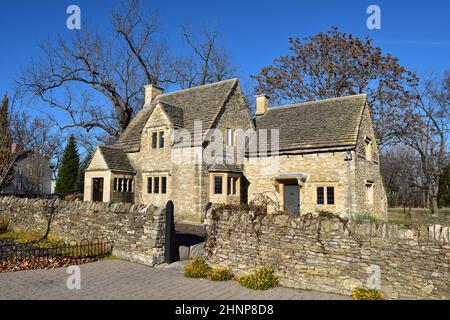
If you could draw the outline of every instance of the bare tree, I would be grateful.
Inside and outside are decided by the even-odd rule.
[[[446,82],[447,76],[431,75],[414,88],[414,92],[416,95],[414,102],[413,108],[397,108],[393,114],[396,120],[394,128],[397,139],[413,149],[418,153],[421,165],[420,168],[425,179],[424,186],[427,190],[430,200],[431,210],[433,214],[438,214],[438,204],[439,180],[447,163],[448,151],[448,139],[450,127],[449,110],[450,106],[449,101],[449,88]]]
[[[194,35],[189,26],[186,25],[182,27],[183,39],[191,50],[191,54],[185,57],[180,57],[176,58],[173,64],[173,71],[175,74],[176,83],[182,88],[188,88],[205,84],[219,81],[230,78],[236,75],[237,71],[236,67],[232,65],[229,53],[219,44],[221,34],[214,28],[205,28],[198,34]]]
[[[426,206],[426,201],[424,198],[424,191],[423,186],[425,180],[420,168],[420,161],[415,150],[409,147],[399,145],[383,149],[381,159],[381,170],[388,197],[389,206],[394,207],[402,205],[405,211],[407,206],[410,212],[411,207]]]
[[[83,128],[89,131],[98,129],[110,136],[116,137],[125,130],[136,111],[140,108],[143,96],[142,87],[147,83],[163,84],[165,80],[162,71],[165,52],[154,37],[159,25],[154,15],[142,16],[138,1],[131,0],[126,6],[118,8],[112,15],[111,34],[94,32],[86,26],[70,38],[59,36],[54,43],[40,44],[44,58],[34,62],[25,71],[18,81],[24,92],[30,92],[54,109],[48,113],[50,118],[60,129],[73,128]],[[61,122],[62,116],[69,121]]]

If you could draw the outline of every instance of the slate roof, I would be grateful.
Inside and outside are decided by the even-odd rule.
[[[194,121],[202,121],[202,127],[204,131],[212,127],[213,124],[226,101],[238,83],[238,79],[232,79],[169,93],[163,94],[156,97],[149,106],[145,106],[134,118],[126,129],[114,144],[114,147],[122,148],[126,152],[136,152],[140,150],[141,136],[144,127],[156,105],[160,102],[164,111],[175,125],[186,129],[193,134],[194,125]]]
[[[280,152],[289,150],[310,149],[318,149],[325,148],[355,146],[363,110],[367,100],[366,94],[357,95],[335,98],[269,108],[267,112],[263,115],[257,116],[255,120],[257,129],[279,129],[279,146]]]
[[[135,173],[136,171],[132,166],[126,153],[121,149],[112,147],[104,146],[99,146],[99,149],[107,165],[108,169],[113,171],[128,172]]]

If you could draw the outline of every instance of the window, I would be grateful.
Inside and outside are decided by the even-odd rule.
[[[226,131],[226,144],[230,146],[234,146],[235,140],[235,130],[233,129],[227,128]]]
[[[39,176],[42,177],[43,177],[44,173],[44,169],[42,168],[40,168],[39,172]]]
[[[214,193],[217,194],[222,194],[222,176],[214,176]]]
[[[374,183],[370,181],[368,181],[366,185],[367,193],[367,202],[369,205],[373,205],[374,203]]]
[[[152,149],[156,149],[157,148],[157,144],[158,134],[157,132],[153,132],[152,135]]]
[[[329,205],[333,205],[335,204],[334,193],[334,187],[327,187],[327,204]]]
[[[232,187],[233,179],[232,177],[228,177],[227,182],[228,182],[227,185],[227,194],[230,195],[232,194]]]
[[[159,183],[159,177],[154,177],[154,188],[153,190],[155,194],[158,194],[160,189],[159,186],[160,186]]]
[[[151,194],[152,192],[152,177],[148,177],[147,180],[147,193]]]
[[[372,139],[368,137],[366,137],[365,142],[365,154],[366,160],[371,161],[372,159]]]
[[[164,131],[160,132],[159,133],[159,148],[164,148]]]
[[[152,131],[151,140],[151,148],[154,149],[160,148],[164,148],[165,140],[164,135],[164,131],[155,132],[157,131],[153,132]]]
[[[161,177],[161,192],[162,194],[166,194],[167,192],[167,177]]]
[[[114,192],[133,192],[133,179],[123,178],[114,178],[113,187]]]
[[[324,187],[317,187],[317,204],[324,204]]]

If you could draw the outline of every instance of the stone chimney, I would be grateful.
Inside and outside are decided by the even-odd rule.
[[[21,144],[15,143],[13,145],[12,143],[11,150],[12,154],[17,154],[21,152],[22,150],[23,152],[23,146]]]
[[[269,104],[269,100],[270,98],[267,94],[256,95],[256,116],[263,115],[267,112]]]
[[[155,85],[151,84],[149,85],[144,86],[145,90],[144,106],[148,106],[157,96],[163,94],[163,89]]]

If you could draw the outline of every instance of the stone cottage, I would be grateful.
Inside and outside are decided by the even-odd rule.
[[[153,85],[145,86],[145,104],[116,142],[109,146],[98,146],[85,173],[84,201],[151,203],[157,206],[164,206],[169,199],[175,204],[175,219],[180,222],[201,223],[206,209],[210,203],[245,203],[261,198],[270,199],[271,207],[277,207],[292,215],[302,214],[319,209],[328,210],[344,215],[360,214],[383,215],[386,211],[386,197],[380,173],[379,154],[366,95],[357,95],[269,108],[269,96],[263,95],[256,96],[256,117],[252,115],[237,78],[197,87],[168,93]]]

